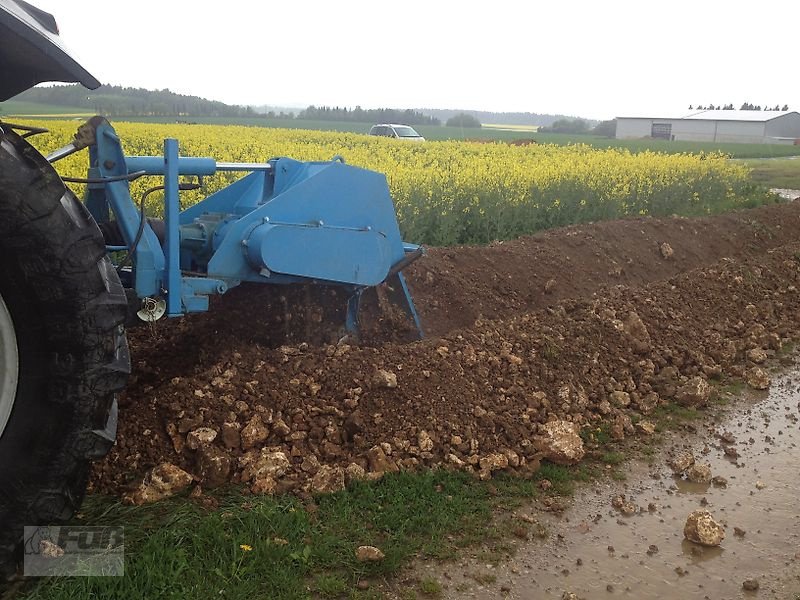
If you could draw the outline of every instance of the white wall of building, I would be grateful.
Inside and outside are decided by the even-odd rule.
[[[700,119],[652,118],[634,118],[618,117],[617,122],[616,139],[638,139],[651,137],[654,125],[670,125],[672,139],[679,141],[754,143],[793,143],[793,139],[800,139],[800,113],[791,113],[766,121],[747,121]]]
[[[618,118],[616,128],[616,139],[634,139],[648,137],[651,135],[651,126],[654,119],[636,118]]]
[[[800,113],[791,113],[767,122],[766,127],[766,135],[775,138],[789,138],[800,139]]]

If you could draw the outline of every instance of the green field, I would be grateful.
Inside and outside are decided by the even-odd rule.
[[[776,188],[800,190],[800,159],[784,158],[778,158],[774,159],[748,160],[743,162],[753,169],[752,174],[752,179],[756,182],[770,188]]]
[[[11,116],[35,116],[38,118],[54,117],[61,118],[72,116],[91,116],[91,113],[84,108],[59,105],[52,105],[22,101],[14,100],[8,100],[10,101],[0,102],[0,117]]]
[[[541,144],[567,145],[572,144],[586,144],[596,148],[625,148],[632,152],[653,151],[671,154],[722,152],[734,158],[771,158],[791,156],[800,156],[800,146],[771,144],[751,144],[684,142],[648,139],[634,140],[619,140],[585,134],[568,134],[538,133],[534,127],[491,125],[480,129],[460,128],[440,126],[419,126],[415,127],[426,139],[431,141],[452,140],[496,141],[533,140]],[[110,120],[156,123],[189,123],[223,125],[237,125],[272,128],[301,129],[358,133],[366,134],[374,123],[368,122],[361,123],[355,122],[286,119],[262,117],[188,117],[180,119],[173,117],[146,117],[126,117]],[[67,116],[87,115],[85,109],[16,101],[0,102],[0,116],[25,115],[40,118],[63,118]]]

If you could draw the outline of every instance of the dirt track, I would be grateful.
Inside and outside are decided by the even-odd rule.
[[[800,276],[800,203],[791,203],[706,219],[641,219],[572,227],[485,248],[437,248],[407,271],[428,339],[417,343],[382,342],[371,335],[367,345],[335,344],[341,333],[319,325],[328,317],[341,318],[341,303],[323,302],[327,309],[298,310],[309,294],[327,296],[330,291],[274,290],[267,286],[235,290],[215,302],[210,313],[131,332],[134,378],[120,402],[119,442],[107,459],[95,467],[91,484],[97,490],[119,494],[153,465],[166,461],[181,466],[209,485],[252,478],[252,467],[262,447],[285,453],[291,463],[276,477],[277,491],[307,490],[322,464],[342,468],[355,463],[369,471],[443,464],[476,471],[481,459],[502,453],[510,463],[509,470],[528,473],[535,469],[540,455],[532,443],[547,420],[562,419],[608,429],[613,438],[634,434],[632,423],[664,403],[675,401],[690,378],[714,379],[723,375],[741,376],[753,366],[746,353],[756,348],[772,355],[784,340],[800,334],[797,287]],[[187,433],[203,426],[218,433],[212,444],[193,451],[185,444]],[[381,371],[396,375],[396,388],[390,381]],[[386,458],[372,448],[382,444]],[[330,474],[338,480],[343,474],[334,468]]]

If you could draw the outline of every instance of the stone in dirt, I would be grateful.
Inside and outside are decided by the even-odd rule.
[[[398,384],[396,374],[389,371],[378,369],[373,377],[373,385],[380,388],[396,388]]]
[[[675,395],[675,399],[678,404],[688,407],[699,407],[707,404],[712,391],[711,385],[706,380],[698,376],[693,377],[678,389]]]
[[[367,453],[367,459],[369,467],[369,471],[374,473],[395,472],[399,470],[395,462],[388,457],[382,447],[375,445]]]
[[[751,387],[758,390],[765,390],[769,388],[771,381],[770,377],[765,370],[759,367],[753,367],[746,372],[745,377],[746,383]]]
[[[479,477],[482,480],[490,479],[493,471],[505,469],[509,466],[509,459],[505,454],[499,453],[493,453],[480,459],[479,464],[480,468]]]
[[[684,451],[673,456],[668,462],[668,464],[675,475],[683,475],[695,462],[695,456],[689,451]]]
[[[321,464],[319,460],[315,454],[309,454],[304,457],[300,467],[301,470],[312,475],[316,473],[319,469]]]
[[[239,458],[240,463],[244,462],[241,476],[241,480],[245,482],[266,477],[278,478],[285,474],[291,464],[285,453],[280,451],[271,451],[265,448],[253,456]]]
[[[250,489],[253,494],[270,495],[274,494],[276,492],[278,485],[274,478],[269,476],[259,478],[254,481]]]
[[[418,435],[418,445],[420,450],[424,452],[429,452],[434,448],[434,443],[427,431],[421,430]]]
[[[136,505],[154,502],[173,495],[188,487],[193,479],[192,475],[170,463],[161,463],[146,473],[142,481],[136,489],[122,498],[125,502]]]
[[[542,453],[542,457],[554,463],[564,465],[570,465],[578,463],[585,456],[585,451],[579,428],[575,423],[562,420],[556,420],[544,424],[541,428],[543,435],[534,440],[534,444],[537,450]]]
[[[639,397],[636,403],[640,411],[644,414],[649,414],[660,404],[660,396],[655,392],[652,391]]]
[[[755,591],[759,589],[759,583],[757,579],[745,579],[742,584],[742,588],[747,591]]]
[[[709,512],[704,510],[699,510],[691,513],[688,517],[684,527],[684,537],[690,541],[705,546],[719,546],[725,537],[725,532],[721,525],[717,523]]]
[[[314,493],[331,493],[345,489],[345,470],[339,466],[322,465],[314,476],[311,483],[311,488]]]
[[[761,348],[753,348],[747,352],[747,359],[756,364],[760,364],[764,363],[767,359],[767,353]]]
[[[213,429],[209,427],[201,427],[191,431],[187,434],[186,445],[192,450],[196,450],[205,445],[211,444],[217,438],[217,432]]]
[[[656,428],[655,424],[650,421],[643,420],[636,423],[636,429],[640,432],[646,435],[654,435]]]
[[[346,483],[350,483],[354,481],[362,481],[366,479],[366,471],[360,464],[354,463],[350,463],[345,470],[345,475]]]
[[[355,552],[356,559],[361,562],[378,562],[384,559],[385,557],[384,553],[379,548],[372,546],[359,546]]]
[[[229,449],[236,449],[240,448],[241,442],[240,432],[241,426],[235,422],[225,422],[222,426],[221,437],[223,444]]]
[[[664,259],[670,259],[674,255],[674,251],[670,244],[666,242],[660,243],[659,249],[661,254]]]
[[[291,429],[288,426],[283,419],[277,419],[273,424],[272,429],[274,433],[281,437],[286,437],[291,433]]]
[[[630,396],[627,392],[621,391],[615,391],[610,394],[610,400],[613,405],[622,408],[629,406],[631,401]]]
[[[626,495],[616,495],[612,500],[612,506],[622,513],[623,515],[630,516],[636,513],[638,509],[635,503],[629,499],[626,499]]]
[[[40,555],[46,558],[58,558],[62,557],[65,553],[64,549],[59,546],[53,542],[49,540],[43,539],[39,541],[39,551]]]
[[[269,432],[267,425],[263,423],[260,415],[256,414],[250,420],[242,429],[240,434],[241,446],[243,450],[248,450],[263,442],[267,439]]]
[[[610,434],[613,440],[623,440],[626,433],[633,433],[635,430],[630,416],[626,414],[617,414],[615,417],[610,429]]]
[[[168,423],[166,426],[166,430],[169,437],[173,445],[174,451],[178,454],[182,454],[185,444],[185,437],[179,434],[177,426],[173,423]]]
[[[650,350],[651,340],[649,333],[644,323],[640,317],[636,312],[630,312],[624,323],[624,331],[634,339],[634,350],[639,353],[645,353]]]
[[[694,464],[686,470],[686,475],[688,480],[694,483],[706,484],[712,482],[712,473],[710,464]]]
[[[213,488],[222,485],[228,480],[230,475],[232,462],[230,456],[223,450],[216,446],[210,446],[206,445],[199,448],[196,455],[197,474],[203,485],[209,488]]]
[[[198,427],[203,424],[204,418],[201,412],[193,417],[187,417],[183,418],[178,422],[177,429],[180,434],[185,434],[194,429]]]

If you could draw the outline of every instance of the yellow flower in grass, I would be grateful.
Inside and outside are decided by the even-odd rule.
[[[246,552],[248,552],[252,551],[253,547],[247,544],[240,544],[240,549]]]

